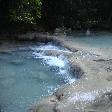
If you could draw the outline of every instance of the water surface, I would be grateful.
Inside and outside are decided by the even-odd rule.
[[[25,112],[36,102],[42,97],[45,96],[52,94],[59,86],[64,84],[69,83],[74,80],[74,78],[69,72],[69,67],[67,59],[62,55],[56,56],[47,56],[45,53],[46,50],[54,50],[58,52],[63,51],[70,52],[67,50],[51,44],[44,45],[46,44],[42,44],[36,45],[38,44],[33,44],[29,45],[30,44],[22,46],[17,47],[15,51],[10,52],[0,53],[0,105],[1,111],[6,112]]]
[[[76,43],[77,43],[78,46],[82,46],[82,48],[85,47],[89,49],[93,49],[94,51],[95,52],[96,52],[102,55],[107,57],[108,58],[112,58],[112,34],[110,33],[103,33],[105,32],[101,33],[100,32],[98,33],[92,33],[88,36],[85,34],[84,33],[74,34],[69,35],[68,38],[69,38]]]

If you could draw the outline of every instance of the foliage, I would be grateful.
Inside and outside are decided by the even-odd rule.
[[[99,28],[103,28],[107,27],[108,28],[112,28],[112,10],[111,3],[112,5],[112,0],[0,0],[0,24],[5,23],[17,23],[36,24],[41,21],[41,22],[44,26],[48,28],[53,29],[57,27],[65,27],[75,29]]]
[[[41,5],[41,0],[4,0],[6,1],[2,0],[0,2],[0,8],[1,12],[0,10],[1,15],[3,15],[1,18],[5,19],[10,22],[14,22],[16,23],[18,22],[29,23],[33,24],[37,22],[41,17],[41,7],[42,3]]]
[[[33,24],[31,23],[36,23],[37,21],[41,16],[41,10],[40,12],[41,8],[41,1],[39,0],[23,0],[18,4],[18,6],[14,8],[16,9],[10,9],[9,12],[10,20],[13,21],[20,21],[18,22],[22,21],[21,22],[29,23]]]

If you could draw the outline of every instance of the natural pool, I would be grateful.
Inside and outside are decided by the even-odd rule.
[[[45,52],[45,51],[50,50],[58,52],[66,52],[70,53],[71,52],[66,49],[62,48],[51,44],[52,43],[44,44],[39,44],[29,43],[24,45],[16,47],[15,48],[14,50],[6,52],[1,52],[0,55],[0,108],[0,112],[24,112],[28,111],[29,108],[42,97],[45,96],[52,94],[56,89],[58,87],[61,85],[73,82],[75,80],[73,75],[69,73],[69,67],[67,59],[61,54],[62,55],[54,56],[47,56]]]
[[[112,47],[112,34],[110,33],[91,33],[91,34],[87,36],[86,34],[82,33],[78,34],[71,34],[71,38],[74,38],[75,41],[79,43],[87,45],[91,45],[91,47]]]
[[[94,53],[99,54],[106,57],[107,58],[112,58],[112,34],[110,33],[105,32],[99,33],[100,32],[96,33],[98,32],[93,33],[95,32],[91,32],[91,34],[87,36],[85,33],[76,33],[68,34],[68,35],[67,37],[72,40],[72,43],[73,41],[75,45],[77,48],[77,46],[82,48],[83,49],[85,48],[90,51],[93,50]]]

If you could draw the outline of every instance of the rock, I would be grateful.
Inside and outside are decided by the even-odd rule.
[[[50,56],[58,56],[63,55],[68,56],[72,54],[72,52],[67,51],[69,52],[64,51],[60,51],[52,50],[46,50],[48,51],[44,51],[45,55]]]
[[[88,111],[91,112],[91,111],[94,112],[111,112],[112,110],[112,91],[108,92],[107,92],[104,94],[99,98],[95,99],[94,103],[92,105],[88,107],[87,106],[85,110],[88,112]]]
[[[56,97],[54,96],[50,96],[52,97],[47,97],[45,98],[37,104],[37,105],[33,110],[33,112],[56,112],[55,109],[57,101]]]
[[[62,35],[66,35],[66,28],[62,27],[63,28],[56,28],[54,32],[54,35],[57,36]]]
[[[72,74],[73,74],[76,79],[80,79],[84,74],[84,72],[81,68],[81,67],[75,64],[71,64],[70,67],[71,65],[70,70]]]
[[[37,112],[54,112],[55,108],[55,107],[56,106],[47,104],[45,105],[39,106],[36,111]]]

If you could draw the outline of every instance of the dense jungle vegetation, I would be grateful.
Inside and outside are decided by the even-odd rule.
[[[111,30],[112,28],[112,10],[111,3],[112,5],[112,0],[0,0],[0,24],[1,28],[5,27],[22,25],[25,26],[29,25],[30,26],[35,26],[40,27],[40,26],[47,29],[54,29],[57,27],[62,27],[71,28],[74,30],[86,29],[88,28],[99,29],[103,30],[106,29]]]

